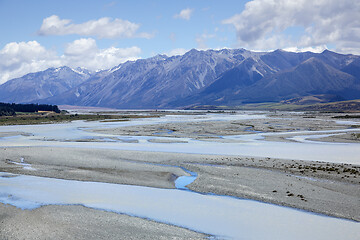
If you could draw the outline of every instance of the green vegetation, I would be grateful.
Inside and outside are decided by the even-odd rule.
[[[14,109],[11,108],[6,106],[1,106],[0,104],[0,116],[14,116],[16,114]]]
[[[4,103],[0,103],[0,116],[12,116],[16,115],[16,112],[28,112],[33,113],[41,111],[50,112],[60,113],[59,107],[55,105],[39,104],[26,104]]]

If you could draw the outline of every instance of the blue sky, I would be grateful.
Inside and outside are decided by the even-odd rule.
[[[39,36],[36,32],[40,29],[43,19],[55,15],[62,19],[69,19],[78,24],[92,20],[108,17],[113,19],[117,18],[139,24],[139,32],[145,32],[153,35],[152,39],[136,38],[125,39],[127,38],[100,39],[93,36],[100,48],[106,48],[110,46],[115,46],[121,48],[136,45],[142,48],[142,57],[149,57],[155,54],[168,52],[177,48],[189,49],[198,47],[196,40],[203,34],[214,35],[216,27],[223,32],[218,38],[207,40],[208,48],[231,47],[235,40],[235,35],[231,27],[221,24],[222,20],[230,17],[242,10],[246,1],[222,1],[222,5],[217,1],[208,0],[186,1],[129,1],[97,1],[93,0],[59,1],[13,1],[0,1],[0,15],[1,19],[0,26],[6,34],[1,36],[0,45],[3,46],[10,42],[29,41],[35,40],[48,48],[55,48],[62,54],[64,44],[82,37],[78,35],[52,36]],[[189,20],[173,17],[186,7],[193,10]]]
[[[0,28],[2,32],[0,39],[0,83],[27,73],[65,65],[73,67],[83,67],[93,70],[109,68],[128,60],[151,57],[157,54],[181,54],[193,48],[200,50],[226,48],[243,48],[259,51],[271,51],[279,48],[291,51],[321,51],[326,48],[343,53],[360,54],[360,1],[350,0],[339,1],[331,0],[254,0],[250,1],[232,0],[166,0],[119,0],[115,1],[85,0],[60,1],[52,0],[0,0]]]

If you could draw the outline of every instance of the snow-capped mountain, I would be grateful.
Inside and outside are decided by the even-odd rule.
[[[360,98],[360,67],[358,63],[360,56],[338,54],[327,50],[322,53],[313,53],[309,52],[301,53],[293,53],[280,50],[264,54],[256,59],[249,57],[237,66],[224,73],[209,86],[197,94],[168,104],[174,106],[197,105],[238,105],[246,103],[275,102],[299,97],[323,94],[332,95],[332,99],[341,99],[346,100]]]
[[[78,85],[86,80],[90,77],[91,73],[89,70],[79,68],[74,69],[65,66],[57,68],[50,68],[44,71],[33,73],[31,73],[19,78],[13,79],[1,85],[0,86],[0,102],[10,102],[21,103],[36,102],[41,99],[59,95]]]
[[[9,102],[34,102],[54,104],[62,104],[119,108],[127,109],[166,108],[181,107],[195,105],[235,105],[250,102],[279,101],[305,96],[328,94],[334,96],[328,99],[349,99],[360,98],[360,57],[355,55],[344,55],[329,51],[318,53],[307,52],[301,53],[288,52],[281,50],[270,52],[254,52],[243,49],[230,49],[199,51],[194,49],[182,55],[170,57],[161,54],[151,58],[125,62],[108,70],[92,73],[84,69],[73,69],[66,67],[49,69],[41,72],[29,74],[21,78],[12,80],[0,86],[0,101]]]
[[[68,104],[111,107],[122,108],[157,108],[166,107],[169,102],[195,94],[211,84],[216,78],[224,72],[234,67],[245,59],[243,54],[248,54],[246,50],[240,49],[240,50],[198,51],[194,49],[181,56],[168,57],[164,55],[158,55],[152,58],[142,59],[136,61],[124,63],[107,71],[96,74],[87,81],[62,95],[46,100],[60,104]]]

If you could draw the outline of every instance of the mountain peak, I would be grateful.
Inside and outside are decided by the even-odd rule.
[[[347,99],[346,88],[360,89],[360,81],[356,80],[360,68],[356,61],[360,56],[339,54],[328,51],[321,53],[299,53],[289,52],[279,49],[272,52],[255,52],[244,49],[234,49],[202,50],[192,49],[183,55],[170,57],[160,54],[149,58],[126,62],[108,70],[92,73],[84,68],[71,68],[64,66],[26,75],[21,78],[12,80],[0,86],[0,101],[23,102],[34,102],[91,106],[100,106],[118,108],[162,108],[178,106],[191,105],[194,101],[206,104],[236,104],[246,101],[259,100],[276,101],[308,94],[314,91],[321,94],[331,91]],[[360,96],[355,90],[353,96]],[[348,66],[344,71],[344,66]]]
[[[199,53],[197,52],[202,52],[194,48],[192,49],[186,53],[184,54],[191,55]]]
[[[277,53],[276,52],[280,53],[289,52],[282,49],[277,49],[273,51],[273,52]]]
[[[151,60],[160,61],[166,60],[168,57],[166,54],[160,54],[156,55],[150,58]]]
[[[58,71],[70,69],[69,67],[65,66],[62,66],[58,67],[52,67],[45,70],[43,71],[51,71],[58,72]]]
[[[337,56],[340,56],[341,54],[331,51],[327,49],[326,49],[320,54],[324,55],[328,55],[335,56],[333,55]]]

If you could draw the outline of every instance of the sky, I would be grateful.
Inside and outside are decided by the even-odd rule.
[[[230,48],[243,48],[255,51],[269,51],[280,49],[297,52],[302,51],[320,52],[325,49],[348,54],[360,54],[360,0],[354,0],[241,0],[70,0],[0,0],[0,84],[31,72],[41,71],[51,67],[69,66],[74,68],[79,67],[94,70],[108,69],[126,61],[163,54],[170,56],[183,54],[194,48],[200,50]]]

